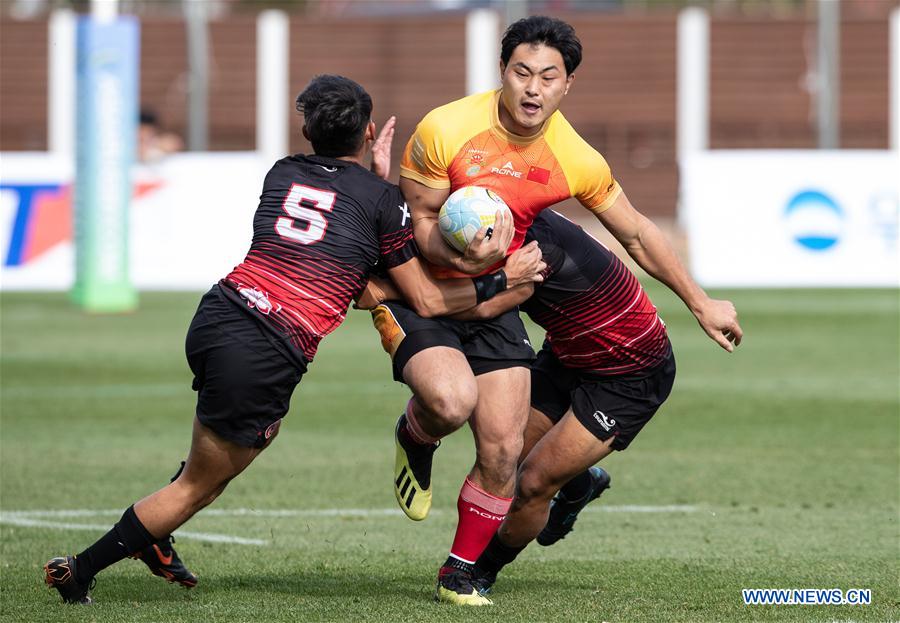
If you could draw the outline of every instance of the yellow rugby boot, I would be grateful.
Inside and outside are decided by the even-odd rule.
[[[464,606],[486,606],[493,605],[493,602],[478,590],[473,582],[473,574],[469,571],[444,567],[439,571],[434,597],[434,601]]]
[[[406,431],[406,415],[402,414],[398,421],[395,430],[395,442],[396,446],[394,480],[394,492],[398,503],[406,515],[414,521],[420,521],[426,518],[431,507],[432,500],[431,479],[432,457],[439,444],[416,444],[409,437]]]

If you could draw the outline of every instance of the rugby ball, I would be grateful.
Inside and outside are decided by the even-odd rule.
[[[453,248],[461,253],[465,251],[481,227],[493,227],[497,210],[505,210],[509,213],[509,208],[500,196],[488,188],[477,186],[466,186],[457,190],[450,195],[440,209],[438,222],[441,233],[445,241]]]

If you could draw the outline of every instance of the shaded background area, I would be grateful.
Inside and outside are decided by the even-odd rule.
[[[282,8],[290,13],[290,94],[296,94],[317,73],[339,73],[361,82],[373,96],[378,123],[392,113],[398,115],[395,161],[418,119],[434,107],[465,95],[465,10],[502,3],[453,1],[331,2],[221,0],[210,2],[209,146],[210,150],[251,150],[255,148],[256,12],[266,8]],[[573,24],[584,46],[584,59],[562,110],[580,134],[606,157],[634,204],[650,216],[674,218],[678,186],[675,138],[676,92],[676,15],[685,2],[549,1],[514,4],[514,11],[552,14]],[[770,2],[723,1],[700,3],[710,9],[710,147],[714,148],[815,148],[817,141],[813,77],[815,69],[815,2],[774,0]],[[0,30],[0,151],[47,149],[47,10],[64,5],[86,10],[88,2],[4,2]],[[886,149],[888,144],[888,16],[897,0],[846,0],[841,3],[840,140],[842,148]],[[186,30],[179,1],[123,0],[121,9],[141,16],[141,104],[157,113],[163,127],[186,137],[188,78]],[[288,101],[284,113],[291,116],[291,151],[310,149],[298,132],[299,118]]]

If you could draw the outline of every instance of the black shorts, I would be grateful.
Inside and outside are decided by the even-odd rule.
[[[422,318],[403,302],[392,301],[381,304],[372,311],[373,322],[380,335],[384,349],[392,358],[394,379],[403,383],[402,371],[412,356],[430,347],[441,346],[455,348],[464,354],[475,376],[497,370],[515,367],[528,367],[535,356],[528,335],[516,309],[511,310],[493,319],[482,321],[464,321],[447,318]]]
[[[256,320],[225,296],[217,285],[204,295],[188,330],[186,341],[186,355],[194,377],[192,387],[198,394],[196,414],[200,422],[225,439],[245,447],[262,447],[277,430],[281,420],[288,412],[291,396],[305,371],[305,367],[298,367],[284,351],[286,347],[278,344],[277,339]]]
[[[602,376],[581,370],[564,367],[546,343],[532,365],[531,380],[531,406],[557,423],[571,407],[577,420],[601,441],[615,437],[611,447],[616,450],[624,450],[667,398],[673,386],[676,369],[674,356],[671,351],[662,363],[640,375]]]

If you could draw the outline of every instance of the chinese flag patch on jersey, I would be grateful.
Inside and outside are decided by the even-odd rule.
[[[550,175],[550,170],[543,168],[534,166],[530,166],[529,171],[527,176],[527,180],[546,185],[549,181]]]

